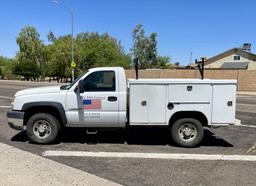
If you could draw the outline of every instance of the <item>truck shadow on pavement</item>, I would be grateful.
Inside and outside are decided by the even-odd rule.
[[[123,130],[116,131],[99,131],[99,133],[94,135],[90,135],[86,134],[86,129],[71,128],[67,128],[61,132],[59,137],[54,144],[65,143],[72,143],[91,144],[89,145],[98,144],[118,144],[139,145],[168,145],[175,146],[172,141],[169,134],[168,130],[160,128],[138,128],[129,130],[128,132]],[[200,146],[205,146],[228,147],[233,147],[233,145],[221,138],[217,136],[208,129],[204,129],[204,138]],[[25,131],[24,131],[17,134],[11,138],[11,141],[16,142],[28,142],[29,140],[27,136]]]

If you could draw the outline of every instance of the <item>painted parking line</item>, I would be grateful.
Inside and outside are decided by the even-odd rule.
[[[0,108],[11,108],[11,106],[0,106]]]
[[[12,100],[12,97],[0,96],[0,99],[5,99]]]
[[[140,153],[118,152],[96,152],[76,151],[44,151],[41,156],[50,157],[86,157],[107,158],[133,158],[148,159],[152,159],[183,160],[200,160],[219,161],[217,160],[226,161],[256,161],[256,156],[248,155],[236,155],[208,154],[183,154],[161,153]]]
[[[256,128],[256,125],[250,125],[240,124],[242,125],[238,125],[238,126],[252,128]]]

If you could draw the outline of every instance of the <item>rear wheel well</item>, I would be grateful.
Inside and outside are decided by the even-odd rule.
[[[185,118],[189,118],[198,119],[196,120],[200,121],[203,126],[208,126],[208,121],[205,115],[202,113],[198,111],[179,111],[181,112],[176,112],[176,113],[172,115],[169,121],[169,125],[171,125],[176,121],[179,119]]]
[[[27,121],[28,123],[29,118],[38,113],[46,113],[51,115],[55,117],[59,122],[62,128],[64,125],[64,123],[61,117],[60,113],[57,109],[57,108],[50,106],[32,106],[34,107],[30,107],[25,110],[24,119],[24,125],[27,125]]]

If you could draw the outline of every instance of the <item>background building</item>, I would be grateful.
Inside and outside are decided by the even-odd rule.
[[[245,43],[242,47],[238,48],[233,48],[215,56],[206,60],[205,64],[205,68],[212,69],[237,69],[252,70],[256,70],[256,54],[251,53],[251,44],[249,43]]]

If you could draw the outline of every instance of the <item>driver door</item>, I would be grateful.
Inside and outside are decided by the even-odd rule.
[[[118,126],[118,102],[119,98],[118,89],[116,81],[116,71],[97,71],[90,74],[83,80],[84,88],[84,93],[81,93],[80,95],[82,99],[82,108],[84,115],[84,120],[82,124],[86,126],[105,127]]]
[[[80,93],[74,88],[69,90],[67,94],[66,101],[66,113],[68,126],[89,127],[117,127],[119,122],[119,89],[117,81],[117,75],[118,71],[114,70],[104,70],[100,71],[98,70],[87,73],[83,80],[79,80],[83,82],[84,93]]]

